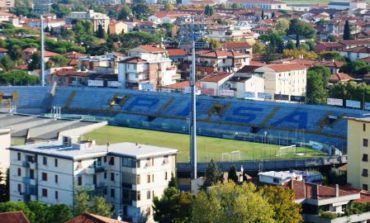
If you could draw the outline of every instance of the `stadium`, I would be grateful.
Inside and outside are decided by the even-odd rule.
[[[361,117],[365,115],[366,111],[338,107],[245,100],[230,98],[224,98],[204,96],[197,96],[197,134],[203,136],[260,143],[275,149],[273,156],[266,151],[266,157],[256,156],[240,157],[239,145],[224,151],[219,150],[218,155],[220,161],[233,159],[232,151],[238,151],[235,160],[252,159],[263,159],[276,158],[276,153],[282,153],[281,148],[291,153],[291,146],[305,148],[314,148],[328,153],[332,155],[346,151],[346,139],[347,131],[346,116]],[[109,125],[166,132],[188,134],[189,128],[190,97],[186,94],[158,92],[149,92],[109,88],[85,88],[59,87],[55,88],[34,86],[35,87],[0,87],[0,107],[2,111],[12,110],[22,114],[45,115],[59,107],[63,118],[98,120],[107,120]],[[264,146],[256,146],[256,151]],[[106,141],[109,136],[102,136]],[[106,143],[102,138],[99,143]],[[180,160],[187,161],[187,157]]]

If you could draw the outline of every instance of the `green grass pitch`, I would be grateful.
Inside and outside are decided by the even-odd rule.
[[[216,161],[221,161],[223,153],[229,153],[236,150],[240,150],[240,160],[247,160],[278,159],[293,158],[297,158],[318,156],[322,156],[323,154],[308,148],[297,148],[297,153],[302,153],[299,155],[292,153],[277,157],[276,154],[280,147],[278,145],[266,144],[234,140],[197,136],[198,154],[198,162],[207,162],[212,159]],[[177,162],[189,162],[189,136],[184,134],[169,133],[165,132],[147,130],[110,126],[106,126],[89,133],[83,136],[83,139],[90,139],[95,140],[97,144],[106,144],[108,140],[109,143],[126,142],[132,142],[142,144],[152,145],[178,149],[178,153]],[[231,160],[230,156],[224,154],[224,160]],[[239,158],[234,157],[234,161]]]

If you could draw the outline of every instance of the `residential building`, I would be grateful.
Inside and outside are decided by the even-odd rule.
[[[87,71],[91,73],[110,74],[117,74],[118,72],[118,62],[124,58],[122,54],[116,53],[105,53],[104,55],[90,56],[83,56],[79,57],[78,61],[78,68],[83,71]]]
[[[294,181],[303,181],[307,183],[321,182],[323,178],[322,179],[322,175],[318,172],[310,171],[306,171],[292,170],[290,171],[275,171],[261,172],[258,174],[259,178],[259,183],[265,184],[278,185],[284,185],[288,183],[293,180]]]
[[[62,140],[16,146],[10,146],[10,201],[31,201],[36,200],[48,204],[56,204],[60,203],[72,206],[75,190],[80,188],[85,190],[91,195],[101,195],[114,207],[115,215],[134,223],[141,222],[145,217],[149,223],[153,221],[152,201],[154,197],[161,197],[170,180],[176,173],[176,156],[177,150],[133,143],[122,143],[103,145],[95,145],[94,141],[78,141],[70,137],[63,137]]]
[[[307,68],[302,65],[294,63],[288,63],[284,64],[272,64],[266,65],[256,69],[254,73],[261,75],[264,79],[265,89],[265,94],[269,97],[275,100],[290,101],[304,101],[306,94],[306,88]]]
[[[96,12],[94,10],[90,10],[86,12],[82,11],[80,12],[71,12],[68,18],[66,18],[70,21],[77,20],[90,20],[93,26],[93,31],[97,31],[100,25],[107,33],[109,27],[110,19],[107,15],[102,13]]]
[[[64,223],[127,223],[120,220],[117,220],[109,218],[94,214],[88,213],[84,213],[82,214],[77,216],[70,220]]]
[[[42,14],[49,13],[51,10],[52,4],[56,3],[56,1],[54,0],[33,0],[32,7],[33,11],[38,14]]]
[[[369,149],[370,129],[370,118],[356,118],[348,117],[347,142],[347,152],[348,160],[347,181],[353,187],[369,191],[370,179],[369,175],[370,163],[368,158],[369,154],[368,147]]]
[[[358,47],[357,47],[345,49],[338,51],[341,55],[347,58],[351,61],[353,61],[370,57],[370,47],[364,47],[360,46]]]
[[[256,100],[261,100],[266,99],[264,96],[264,78],[258,75],[242,76],[241,76],[237,74],[236,75],[229,79],[226,84],[225,88],[235,91],[235,96],[238,98],[242,98]]]
[[[197,75],[204,76],[216,72],[220,71],[229,72],[234,72],[246,65],[249,65],[250,61],[250,56],[245,53],[221,51],[220,50],[212,51],[205,50],[196,52],[196,69]]]
[[[178,17],[188,17],[190,20],[190,14],[183,13],[174,11],[174,12],[161,11],[156,13],[155,14],[148,17],[148,21],[152,22],[156,24],[162,24],[169,23],[171,24],[175,22]]]
[[[118,81],[126,88],[142,90],[156,90],[164,86],[172,84],[176,82],[176,80],[180,79],[180,75],[177,73],[177,69],[175,65],[173,65],[171,59],[169,58],[166,50],[162,48],[156,46],[148,45],[143,45],[136,48],[132,49],[127,53],[129,57],[119,62]]]
[[[266,10],[284,10],[288,9],[287,4],[282,1],[276,0],[232,0],[231,3],[235,3],[242,4],[245,8],[250,9],[257,9],[255,8]]]
[[[13,8],[15,5],[15,0],[0,0],[0,8],[6,9]]]
[[[9,160],[10,157],[9,152],[7,149],[10,145],[11,143],[10,129],[0,129],[0,155],[1,153],[0,160],[0,170],[4,173],[6,173],[6,169],[8,169],[10,165]],[[0,183],[4,183],[2,182],[0,181]]]
[[[117,35],[129,32],[129,30],[128,26],[125,22],[121,21],[113,20],[109,23],[109,34],[112,35]]]
[[[235,96],[234,91],[228,89],[224,89],[223,85],[224,85],[227,80],[231,77],[232,77],[232,74],[227,72],[216,72],[206,76],[200,80],[201,90],[202,94],[204,94],[212,96],[228,96],[233,97]]]

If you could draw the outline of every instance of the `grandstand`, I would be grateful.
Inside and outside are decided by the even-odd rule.
[[[272,143],[282,145],[291,145],[299,143],[307,143],[313,141],[333,146],[343,150],[346,145],[346,136],[347,126],[345,116],[362,117],[365,111],[337,107],[258,101],[253,101],[230,98],[223,98],[204,96],[198,96],[197,103],[198,134],[207,136]],[[172,132],[188,133],[188,129],[190,106],[190,96],[178,93],[148,92],[119,89],[57,87],[54,97],[49,93],[49,89],[45,87],[0,87],[0,95],[17,95],[12,102],[17,108],[17,113],[47,113],[52,106],[58,106],[62,108],[62,113],[92,115],[106,117],[111,125],[115,125]]]

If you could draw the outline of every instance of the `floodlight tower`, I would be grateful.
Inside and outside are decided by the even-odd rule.
[[[42,15],[40,17],[40,25],[41,47],[41,79],[41,85],[44,86],[45,86],[45,70],[44,51],[44,19]]]
[[[190,80],[189,82],[191,90],[191,98],[190,131],[190,157],[192,170],[191,174],[192,179],[197,179],[197,156],[196,127],[196,83],[195,66],[196,68],[195,61],[195,45],[196,37],[195,39],[194,21],[194,17],[192,17],[192,67],[190,75]]]

